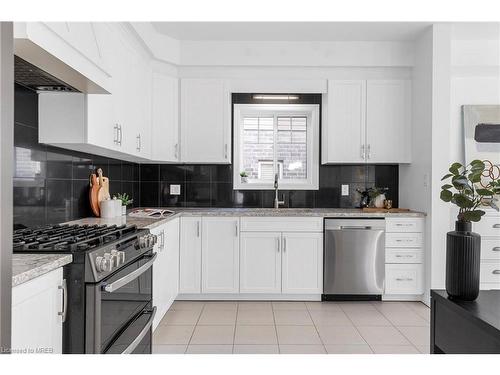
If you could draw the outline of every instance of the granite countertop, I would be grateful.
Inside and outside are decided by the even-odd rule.
[[[176,213],[168,217],[160,219],[141,218],[126,216],[111,219],[93,218],[86,218],[69,222],[66,224],[82,224],[117,225],[125,224],[130,225],[136,225],[140,228],[147,228],[151,229],[160,225],[170,220],[183,216],[238,216],[289,217],[293,216],[339,218],[340,217],[361,217],[365,218],[374,217],[424,217],[425,213],[414,211],[395,213],[386,213],[382,212],[374,213],[363,212],[361,209],[311,208],[281,208],[277,209],[269,208],[176,208],[166,207],[161,209],[167,209]]]
[[[72,255],[68,254],[12,254],[12,288],[49,272],[72,262]]]

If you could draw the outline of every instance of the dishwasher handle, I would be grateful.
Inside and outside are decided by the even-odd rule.
[[[347,229],[366,230],[371,230],[372,228],[372,226],[340,226],[341,231],[342,230]]]

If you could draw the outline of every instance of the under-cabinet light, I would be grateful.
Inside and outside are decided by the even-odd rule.
[[[298,96],[294,95],[253,95],[253,99],[262,100],[298,100],[299,98]]]

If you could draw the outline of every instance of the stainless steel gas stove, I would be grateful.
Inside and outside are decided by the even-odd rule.
[[[58,225],[39,228],[18,230],[14,232],[13,247],[15,253],[69,253],[73,255],[73,262],[65,267],[64,274],[66,284],[63,319],[63,353],[151,353],[151,327],[156,310],[152,305],[152,267],[156,257],[152,250],[158,238],[144,229],[139,229],[135,226],[73,225]]]

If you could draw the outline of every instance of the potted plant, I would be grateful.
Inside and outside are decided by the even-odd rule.
[[[500,193],[500,185],[499,176],[494,174],[495,166],[488,161],[475,160],[465,166],[457,162],[453,163],[449,169],[449,173],[442,177],[442,181],[449,180],[441,188],[440,198],[445,202],[449,202],[457,206],[459,210],[455,226],[455,230],[447,233],[446,250],[446,290],[450,298],[459,300],[472,301],[476,299],[479,293],[480,267],[480,250],[481,238],[479,234],[472,232],[472,222],[479,222],[485,213],[481,208],[486,205],[498,209],[496,205],[496,195]]]
[[[374,187],[367,190],[370,198],[370,201],[373,206],[377,208],[383,208],[385,203],[386,198],[385,193],[390,189],[386,188]]]
[[[115,198],[121,200],[122,204],[122,215],[126,215],[126,207],[134,202],[132,198],[131,200],[127,193],[118,193]]]
[[[248,175],[246,171],[242,171],[241,173],[240,171],[241,182],[243,183],[247,183],[248,181]]]

